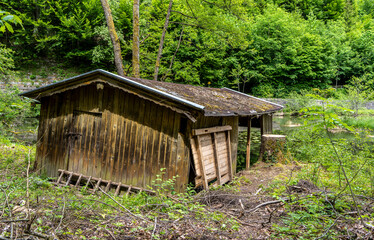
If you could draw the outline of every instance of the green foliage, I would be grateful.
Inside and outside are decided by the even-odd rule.
[[[23,98],[17,95],[20,92],[16,89],[12,89],[14,90],[8,89],[10,90],[0,90],[0,129],[5,130],[14,130],[19,128],[23,125],[28,121],[30,117],[34,117],[39,114],[39,106],[31,106],[32,100]]]
[[[284,97],[291,92],[300,93],[301,89],[327,88],[332,84],[337,85],[346,84],[354,77],[360,78],[367,75],[373,75],[374,69],[374,26],[372,1],[334,0],[297,0],[293,1],[275,0],[236,0],[230,1],[174,0],[169,25],[165,39],[159,74],[162,80],[166,81],[216,87],[232,87],[244,92],[264,97]],[[15,27],[13,35],[8,31],[0,36],[0,42],[5,45],[2,49],[11,49],[0,55],[1,68],[8,69],[12,67],[12,58],[16,60],[16,68],[28,63],[33,64],[37,58],[49,58],[70,65],[79,66],[82,72],[99,67],[114,71],[112,44],[109,38],[100,1],[96,0],[71,1],[63,0],[20,1],[4,0],[1,6],[3,10],[0,19],[6,17],[2,29],[7,29],[6,24],[23,23],[24,29]],[[141,77],[152,78],[157,53],[167,10],[168,2],[160,0],[141,1],[140,12],[140,39]],[[125,70],[128,75],[131,71],[132,17],[132,0],[110,0],[110,4],[114,21],[120,39]]]
[[[11,23],[16,24],[18,24],[22,26],[22,21],[18,16],[14,15],[12,15],[8,12],[7,12],[0,10],[0,32],[4,33],[6,30],[13,34],[14,30],[11,24]]]

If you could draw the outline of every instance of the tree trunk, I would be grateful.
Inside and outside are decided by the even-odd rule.
[[[154,79],[155,80],[157,81],[158,77],[159,68],[161,60],[163,47],[164,41],[164,40],[168,26],[169,22],[170,14],[172,7],[173,0],[170,0],[168,8],[165,22],[162,34],[160,41],[159,48],[158,52],[155,66]]]
[[[139,0],[134,0],[133,5],[133,43],[132,52],[133,54],[132,59],[133,71],[133,75],[135,78],[139,78],[140,76],[140,72],[139,68],[140,63],[139,56]]]
[[[177,46],[177,47],[172,58],[168,69],[161,80],[162,81],[164,81],[166,78],[168,74],[171,70],[173,65],[174,60],[178,51],[182,40],[184,30],[184,26],[181,31]]]
[[[101,2],[104,12],[109,32],[113,46],[114,56],[115,65],[117,70],[118,75],[123,76],[124,76],[124,72],[123,68],[121,50],[120,46],[120,42],[114,26],[114,24],[111,12],[110,7],[107,0],[101,0]]]

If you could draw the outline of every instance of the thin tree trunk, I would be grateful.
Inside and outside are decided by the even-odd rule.
[[[157,81],[158,77],[159,68],[161,60],[163,47],[164,41],[164,40],[168,26],[169,22],[170,14],[172,8],[173,0],[170,0],[168,8],[167,13],[163,30],[162,35],[160,41],[159,49],[158,52],[155,66],[154,79],[155,80]]]
[[[132,59],[133,71],[133,75],[135,78],[139,78],[140,76],[140,72],[139,68],[140,64],[139,55],[139,0],[134,0],[133,3],[133,43],[132,52],[133,54]]]
[[[101,2],[104,12],[109,32],[113,46],[115,64],[118,75],[123,76],[124,76],[124,72],[123,68],[121,51],[119,39],[115,29],[113,20],[110,7],[107,0],[101,0]]]
[[[170,63],[170,65],[167,71],[162,78],[162,80],[163,82],[166,78],[169,72],[170,72],[173,65],[174,60],[178,51],[182,40],[184,30],[184,26],[181,31],[177,46],[176,51],[175,51]]]

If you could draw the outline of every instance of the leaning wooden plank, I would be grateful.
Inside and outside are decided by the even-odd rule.
[[[214,149],[214,155],[215,167],[217,179],[217,184],[220,185],[221,185],[221,176],[219,162],[217,145],[217,137],[216,133],[213,133]]]
[[[195,167],[196,175],[197,177],[201,177],[202,175],[200,170],[201,168],[199,163],[198,156],[196,148],[196,146],[194,138],[191,138],[190,140],[190,144],[191,146],[193,159]]]
[[[209,188],[207,179],[205,169],[204,162],[202,158],[202,155],[200,145],[200,139],[199,135],[197,136],[196,137],[196,146],[198,158],[198,160],[200,164],[200,168],[202,176],[203,183],[204,189],[208,190]]]
[[[232,167],[232,160],[231,147],[230,132],[228,131],[226,132],[227,136],[227,140],[226,144],[227,142],[228,156],[228,168],[230,169],[228,169],[230,176],[229,175],[230,179],[228,180],[232,180],[233,176]]]
[[[197,129],[193,129],[192,131],[193,135],[200,135],[212,133],[216,132],[220,132],[225,131],[232,130],[232,127],[228,125],[226,126],[222,126],[209,128]]]

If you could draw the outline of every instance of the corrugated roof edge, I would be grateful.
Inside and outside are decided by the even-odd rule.
[[[280,109],[282,109],[285,107],[282,105],[280,105],[266,100],[252,96],[238,91],[224,87],[223,89],[225,89],[233,92],[238,93],[242,95],[246,95],[245,96],[253,98],[267,103],[280,107]]]
[[[24,96],[34,92],[40,91],[51,88],[55,86],[63,85],[64,83],[96,74],[102,74],[105,76],[116,79],[116,80],[125,81],[125,82],[144,90],[146,90],[157,94],[177,101],[190,107],[200,110],[204,110],[205,107],[196,103],[177,97],[167,93],[147,86],[129,79],[109,72],[101,69],[98,69],[82,74],[51,84],[19,94],[20,96]]]

